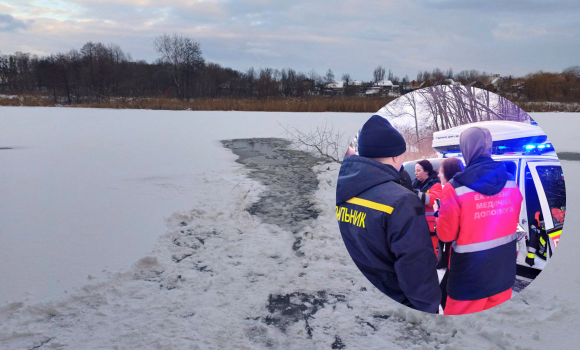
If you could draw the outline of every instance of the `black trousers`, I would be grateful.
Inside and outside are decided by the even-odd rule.
[[[447,284],[449,272],[449,269],[447,269],[444,275],[440,284],[441,294],[441,306],[443,310],[445,309],[447,298]]]

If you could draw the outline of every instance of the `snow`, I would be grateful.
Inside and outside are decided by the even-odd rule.
[[[280,136],[283,131],[279,123],[304,129],[321,125],[325,120],[344,130],[356,130],[368,118],[367,114],[219,112],[188,112],[51,108],[3,107],[0,111],[0,148],[8,147],[13,149],[0,150],[0,191],[2,198],[0,205],[0,306],[7,301],[37,301],[54,298],[85,284],[90,274],[98,280],[132,264],[152,249],[159,236],[166,230],[165,218],[178,211],[190,209],[195,199],[212,189],[205,184],[213,177],[240,166],[233,162],[237,157],[219,143],[220,139],[240,137]]]
[[[580,259],[575,251],[580,238],[567,228],[579,225],[578,216],[568,216],[558,249],[543,273],[526,289],[506,303],[480,314],[451,317],[425,314],[402,307],[375,289],[356,269],[341,240],[333,210],[338,164],[321,164],[311,167],[320,183],[310,197],[304,197],[319,214],[297,226],[285,227],[248,212],[271,189],[266,177],[250,173],[258,170],[232,162],[238,157],[215,141],[223,139],[280,136],[277,121],[301,127],[316,126],[325,118],[353,135],[370,115],[364,114],[289,114],[277,113],[106,111],[97,110],[1,108],[0,122],[11,127],[12,133],[0,132],[1,145],[15,149],[0,151],[0,162],[10,165],[12,173],[0,169],[1,182],[35,170],[50,177],[33,179],[58,194],[54,179],[63,173],[74,172],[61,187],[74,193],[80,188],[75,177],[87,176],[95,192],[80,193],[102,201],[114,199],[99,184],[112,184],[125,191],[152,191],[160,187],[141,181],[135,188],[122,180],[165,175],[165,179],[152,182],[168,184],[153,196],[133,196],[131,204],[137,208],[109,221],[110,226],[131,223],[136,236],[152,238],[149,248],[144,243],[140,252],[130,253],[107,274],[88,281],[85,277],[109,258],[100,259],[82,267],[83,288],[39,301],[33,298],[0,304],[0,345],[1,349],[42,348],[124,349],[129,348],[183,349],[262,348],[289,349],[345,348],[394,349],[572,349],[580,341],[577,293],[580,277],[575,271]],[[15,215],[31,237],[27,245],[43,237],[31,229],[39,229],[61,243],[58,222],[49,224],[26,197],[32,193],[0,185],[3,196],[24,209],[23,214],[2,204],[0,220],[3,224],[0,246],[0,258],[11,249],[27,252],[4,236],[18,236],[3,227],[18,229],[9,215]],[[558,114],[532,114],[551,139],[557,150],[580,151],[572,140],[578,116]],[[118,207],[86,208],[80,200],[78,209],[65,201],[63,211],[69,211],[68,219],[90,225],[91,216],[98,215],[97,209],[111,215]],[[568,212],[578,213],[580,187],[575,176],[567,175]],[[67,172],[59,172],[56,166],[33,166],[58,151]],[[23,282],[6,278],[5,257],[0,266],[1,290]],[[19,270],[35,279],[41,275],[34,270],[55,257],[47,254],[29,270]],[[580,162],[562,161],[565,175],[580,172]],[[78,264],[73,249],[85,249],[74,244],[66,244],[68,265]],[[106,228],[78,228],[79,242],[93,229],[101,236]],[[117,230],[121,241],[136,243],[130,233]],[[89,241],[87,255],[93,245],[114,249],[109,242]],[[153,213],[149,203],[159,200],[166,210]],[[91,167],[87,155],[97,157],[101,171]],[[14,258],[10,268],[21,269],[22,259]],[[182,194],[166,189],[181,183]],[[152,223],[166,216],[162,230]],[[145,210],[151,218],[141,218],[134,212]],[[300,255],[292,247],[300,236]],[[74,165],[90,167],[81,172]]]

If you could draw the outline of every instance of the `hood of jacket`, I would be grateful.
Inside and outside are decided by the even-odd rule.
[[[507,171],[505,166],[502,162],[496,161],[489,157],[481,157],[471,161],[470,164],[465,168],[463,172],[458,172],[453,178],[454,181],[479,193],[486,195],[494,195],[500,192],[504,187],[510,176]]]
[[[395,181],[400,184],[402,179],[400,174],[395,168],[390,165],[384,164],[369,158],[361,157],[356,155],[352,155],[344,159],[341,166],[337,183],[336,202],[337,205],[346,201],[362,193],[371,188],[386,182]]]

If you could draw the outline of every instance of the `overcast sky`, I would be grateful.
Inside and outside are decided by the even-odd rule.
[[[38,0],[34,1],[0,0],[0,51],[5,54],[20,51],[42,54],[61,52],[80,47],[88,41],[118,44],[135,59],[153,60],[157,58],[152,41],[155,37],[165,33],[179,33],[199,41],[206,60],[240,70],[252,67],[292,68],[306,72],[315,69],[322,75],[330,67],[338,78],[345,72],[355,79],[371,80],[374,67],[380,64],[401,77],[415,78],[418,70],[438,68],[445,70],[451,67],[456,73],[464,69],[476,69],[490,73],[522,75],[540,70],[558,72],[572,65],[580,65],[580,0],[489,0],[481,1],[459,0],[374,0],[356,1],[304,0],[282,1],[258,0],[171,0],[167,1],[141,0]]]

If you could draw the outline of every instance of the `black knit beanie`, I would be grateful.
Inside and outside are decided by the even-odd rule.
[[[399,156],[406,151],[406,143],[403,137],[389,122],[386,118],[378,115],[373,115],[363,126],[360,132],[358,140],[358,150],[360,156],[368,158],[383,158]]]

